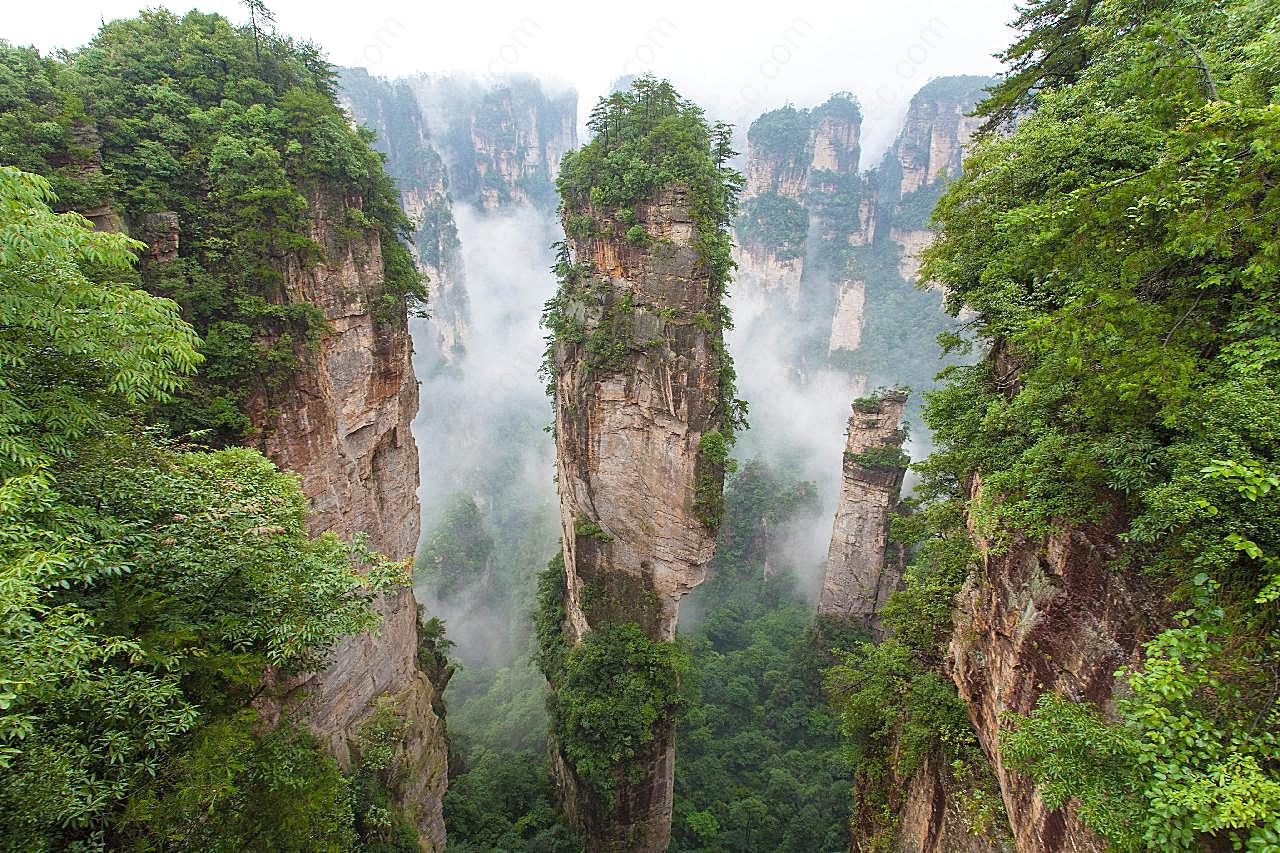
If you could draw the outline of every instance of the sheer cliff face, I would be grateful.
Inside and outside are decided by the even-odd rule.
[[[430,278],[431,305],[430,318],[425,324],[430,334],[418,336],[429,369],[457,362],[468,345],[469,311],[460,241],[453,213],[446,165],[435,148],[425,119],[412,88],[404,82],[388,82],[371,76],[363,69],[340,70],[341,100],[355,122],[373,130],[378,136],[372,145],[386,155],[386,167],[400,191],[402,207],[415,229],[411,246],[417,267]]]
[[[719,428],[719,374],[713,348],[721,343],[697,316],[715,316],[720,303],[697,259],[694,224],[683,189],[666,190],[648,204],[636,205],[636,220],[655,242],[643,249],[615,237],[570,238],[575,258],[592,262],[599,286],[595,295],[568,308],[584,324],[587,344],[558,342],[555,351],[557,472],[566,574],[566,629],[573,643],[606,622],[636,622],[652,640],[673,640],[680,599],[703,581],[715,544],[715,531],[704,523],[695,504],[699,487],[719,492],[723,472],[709,466],[699,451],[703,435]],[[578,813],[596,850],[662,851],[668,845],[673,797],[675,721],[658,721],[654,738],[629,765],[636,774],[619,786],[616,807],[603,817],[594,806],[579,807],[566,795],[569,811]],[[625,347],[625,355],[602,364],[592,353],[592,339]],[[572,790],[572,773],[560,767],[561,785]],[[616,225],[608,216],[592,212],[598,226]]]
[[[554,192],[554,178],[562,156],[576,145],[577,93],[548,94],[534,78],[510,77],[488,87],[469,77],[422,77],[408,81],[418,98],[452,178],[452,190],[456,200],[490,211],[515,204],[528,204],[550,212],[559,203]]]
[[[800,298],[800,284],[804,272],[805,244],[810,232],[808,216],[822,217],[828,213],[821,200],[857,176],[860,156],[861,116],[855,103],[846,96],[836,96],[814,110],[798,110],[788,107],[759,117],[748,134],[746,181],[743,194],[744,213],[738,228],[738,279],[746,285],[782,298],[793,309]],[[874,196],[869,194],[862,198],[852,224],[839,214],[827,227],[841,229],[840,239],[856,246],[870,242],[874,225]],[[792,221],[798,210],[809,214],[780,234],[778,225]]]
[[[715,532],[704,524],[694,506],[700,475],[718,480],[719,472],[703,472],[699,447],[704,433],[718,429],[719,376],[710,331],[690,318],[718,312],[718,299],[698,265],[694,225],[685,193],[676,188],[637,208],[637,220],[657,243],[641,249],[615,237],[571,238],[576,258],[591,261],[605,286],[597,304],[576,305],[587,334],[612,335],[632,349],[619,362],[601,366],[583,346],[561,343],[556,346],[556,414],[557,466],[566,565],[568,570],[567,616],[575,641],[602,621],[638,621],[653,640],[673,640],[679,600],[701,582],[714,550]]]
[[[310,523],[313,533],[333,532],[345,540],[366,532],[370,547],[395,559],[412,558],[419,534],[417,451],[410,426],[418,405],[418,391],[410,360],[411,348],[404,317],[378,321],[373,308],[383,291],[383,266],[379,238],[373,233],[350,237],[347,210],[360,207],[360,198],[331,194],[320,186],[308,192],[312,238],[324,249],[325,261],[310,268],[291,263],[284,269],[287,298],[320,306],[333,329],[315,351],[299,348],[300,366],[287,384],[259,391],[250,401],[250,414],[260,427],[259,448],[282,468],[298,473],[311,508]],[[391,702],[407,726],[400,753],[410,773],[402,798],[416,816],[420,836],[427,849],[443,849],[444,833],[441,806],[446,780],[447,753],[442,722],[431,708],[437,692],[417,665],[417,613],[413,593],[407,589],[377,602],[384,621],[378,634],[347,639],[337,648],[327,669],[278,684],[286,705],[301,714],[344,766],[350,766],[356,729],[378,702]],[[280,708],[264,708],[269,717]]]
[[[913,290],[921,252],[933,240],[927,221],[948,177],[958,175],[965,150],[979,121],[966,116],[991,81],[982,77],[946,77],[928,83],[913,99],[898,138],[877,167],[860,173],[861,118],[854,103],[840,94],[813,110],[780,109],[759,117],[748,134],[747,173],[743,210],[737,224],[737,287],[764,296],[772,315],[794,322],[795,359],[803,369],[818,365],[833,366],[871,384],[927,386],[933,377],[934,338],[947,322],[931,296]]]
[[[992,553],[980,536],[975,536],[983,553],[981,568],[968,580],[958,597],[950,653],[950,670],[995,773],[1019,850],[1054,851],[1097,851],[1105,849],[1103,842],[1080,822],[1071,806],[1052,812],[1039,797],[1031,780],[1005,766],[999,744],[1004,712],[1030,713],[1042,693],[1053,690],[1074,701],[1088,701],[1108,707],[1115,688],[1114,672],[1131,663],[1143,639],[1140,626],[1150,622],[1157,601],[1134,572],[1113,568],[1112,561],[1119,552],[1116,534],[1126,526],[1115,513],[1099,521],[1039,540],[1018,538],[1002,553]],[[975,476],[969,488],[973,496],[981,492],[981,479]]]
[[[904,278],[914,281],[920,266],[920,253],[933,239],[927,220],[947,180],[959,176],[965,151],[982,122],[981,118],[967,115],[984,96],[986,87],[993,82],[989,77],[960,76],[937,79],[924,87],[911,99],[901,132],[886,159],[886,176],[897,181],[892,190],[896,203],[890,234],[900,251],[899,270]]]
[[[898,392],[888,392],[873,402],[855,402],[849,422],[841,493],[837,509],[819,607],[819,615],[854,621],[870,629],[877,640],[883,638],[878,613],[888,598],[900,585],[903,568],[902,548],[888,541],[889,528],[906,470],[897,458],[902,441],[901,423],[907,396]]]

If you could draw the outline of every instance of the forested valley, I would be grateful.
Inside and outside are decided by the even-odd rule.
[[[23,851],[1193,851],[1280,851],[1280,7],[1276,0],[1035,0],[1004,9],[998,72],[906,78],[896,118],[847,75],[724,121],[725,102],[688,74],[622,73],[596,101],[552,78],[510,71],[393,73],[333,63],[324,47],[288,34],[262,0],[245,0],[238,16],[153,9],[108,22],[82,47],[52,52],[0,40],[0,850]]]

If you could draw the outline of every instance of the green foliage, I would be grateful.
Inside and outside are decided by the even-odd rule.
[[[410,231],[394,188],[365,132],[352,130],[333,92],[333,71],[312,46],[247,27],[235,28],[225,18],[193,12],[180,18],[166,11],[145,11],[136,19],[107,23],[88,46],[58,60],[40,58],[32,49],[0,46],[0,159],[51,176],[64,204],[83,211],[106,205],[135,226],[157,211],[176,211],[181,235],[178,260],[143,265],[142,280],[148,290],[178,302],[185,318],[208,343],[203,369],[189,387],[157,410],[177,435],[204,429],[215,444],[241,440],[252,427],[243,412],[250,390],[278,382],[295,370],[305,347],[328,329],[318,309],[284,310],[283,271],[290,265],[304,269],[324,260],[326,250],[311,239],[311,215],[318,206],[335,205],[346,218],[347,238],[377,240],[383,260],[385,287],[367,295],[374,314],[385,321],[404,316],[406,305],[425,299],[425,286],[400,238]]]
[[[809,213],[805,207],[792,199],[775,193],[764,193],[751,198],[743,204],[743,210],[736,223],[737,234],[745,244],[756,244],[770,249],[779,259],[786,260],[803,256],[805,240],[809,229]]]
[[[649,245],[651,241],[650,236],[644,227],[640,225],[633,225],[627,229],[625,236],[627,242],[634,246],[643,247]]]
[[[579,516],[575,521],[575,535],[582,537],[586,537],[601,542],[607,542],[612,541],[612,537],[597,523],[591,521],[585,514]]]
[[[729,455],[734,442],[734,434],[713,430],[702,434],[699,443],[699,452],[696,465],[697,477],[693,507],[696,515],[707,527],[714,529],[718,527],[724,512],[725,503],[723,491],[724,476],[735,469],[736,463]]]
[[[1211,7],[1174,0],[1153,4],[1106,0],[1100,3],[1034,2],[1022,15],[1023,36],[1008,53],[1014,70],[981,110],[997,125],[1030,106],[1011,134],[985,136],[936,210],[941,229],[921,275],[945,283],[951,309],[966,305],[978,312],[972,331],[995,344],[992,359],[953,372],[926,412],[940,449],[922,468],[928,493],[945,503],[960,502],[962,478],[981,470],[984,488],[965,507],[980,533],[1000,550],[1017,531],[1038,535],[1104,516],[1122,521],[1122,565],[1191,605],[1144,647],[1144,661],[1125,676],[1131,694],[1118,697],[1114,721],[1063,698],[1050,697],[1009,736],[1009,751],[1055,803],[1078,797],[1085,820],[1120,849],[1193,849],[1230,844],[1263,850],[1277,843],[1275,714],[1279,535],[1276,508],[1280,351],[1275,342],[1280,214],[1280,69],[1274,61],[1278,29],[1275,5],[1239,0]]]
[[[567,217],[593,211],[595,216],[650,201],[663,189],[677,185],[688,191],[698,236],[697,245],[702,263],[711,278],[712,294],[718,296],[727,284],[732,266],[728,228],[735,213],[743,177],[724,164],[728,154],[722,150],[729,131],[728,127],[708,125],[700,108],[680,98],[668,82],[641,76],[629,90],[607,95],[593,110],[587,125],[594,136],[590,143],[564,157],[557,185]]]
[[[1264,849],[1280,843],[1280,782],[1272,771],[1280,755],[1280,710],[1275,706],[1274,685],[1265,669],[1280,651],[1273,637],[1267,645],[1250,647],[1246,656],[1226,644],[1237,642],[1212,604],[1212,585],[1206,580],[1195,610],[1180,614],[1176,625],[1145,644],[1143,665],[1123,674],[1132,693],[1117,700],[1114,724],[1087,704],[1076,704],[1051,693],[1044,694],[1032,716],[1012,716],[1016,728],[1007,732],[1001,744],[1011,764],[1037,778],[1047,802],[1054,807],[1071,797],[1079,798],[1082,817],[1119,850],[1197,850],[1205,837],[1228,843],[1235,849]]]
[[[672,723],[684,704],[678,682],[689,667],[688,652],[676,644],[649,640],[635,623],[604,623],[569,651],[554,687],[553,723],[557,745],[579,783],[601,799],[607,809],[615,807],[617,786],[641,770],[632,761],[654,738],[658,727]]]
[[[827,660],[822,641],[813,629],[813,609],[794,584],[795,561],[786,546],[798,525],[812,523],[819,510],[815,489],[757,460],[743,464],[726,489],[726,510],[708,580],[684,601],[682,636],[689,645],[694,667],[687,680],[692,699],[678,726],[672,851],[832,851],[848,849],[847,814],[853,773],[842,759],[839,732],[822,694],[821,671]]]
[[[113,834],[112,847],[119,849],[197,849],[230,853],[248,849],[302,851],[347,851],[356,845],[349,784],[336,763],[311,735],[286,720],[262,734],[263,725],[254,711],[245,710],[231,717],[210,722],[195,733],[192,742],[167,765],[161,778],[144,781],[142,789],[131,799]]]
[[[178,319],[172,304],[119,283],[92,283],[83,269],[124,270],[132,243],[123,237],[93,233],[83,218],[49,212],[48,185],[32,175],[0,169],[0,330],[0,432],[5,438],[0,496],[0,835],[32,849],[60,849],[127,836],[146,848],[174,843],[212,849],[243,849],[243,839],[262,836],[276,849],[339,849],[351,830],[345,783],[308,738],[287,726],[264,732],[246,710],[268,665],[285,674],[320,666],[338,639],[377,626],[377,592],[408,582],[404,565],[389,563],[357,542],[308,538],[299,483],[244,447],[203,454],[168,442],[140,426],[139,408],[170,393],[197,363],[192,330]]]
[[[751,125],[748,131],[748,141],[751,146],[765,156],[786,157],[796,157],[803,154],[809,145],[810,121],[808,113],[788,105],[761,115]]]
[[[467,853],[526,853],[581,853],[585,842],[559,820],[545,757],[532,751],[512,753],[478,750],[469,760],[465,773],[453,779],[445,796],[444,808],[449,834],[449,850]]]
[[[112,404],[139,405],[168,398],[200,362],[194,333],[179,317],[174,303],[152,298],[128,285],[132,252],[140,246],[122,235],[93,233],[90,223],[74,213],[56,214],[48,206],[56,200],[46,179],[0,166],[0,331],[0,365],[5,381],[0,387],[0,473],[5,477],[68,459],[78,442],[103,430],[119,409]],[[102,270],[104,281],[96,284],[84,274],[88,266]]]
[[[396,804],[395,797],[406,786],[408,770],[400,750],[408,723],[398,712],[394,702],[384,697],[380,699],[373,713],[358,726],[354,743],[357,756],[352,776],[352,804],[355,827],[361,840],[361,849],[381,853],[413,853],[421,849],[415,828],[404,810]]]
[[[989,131],[1008,126],[1037,104],[1038,94],[1075,83],[1090,60],[1094,46],[1088,37],[1089,27],[1098,20],[1101,4],[1091,0],[1032,0],[1020,9],[1013,25],[1021,34],[1018,40],[1000,55],[1008,69],[998,83],[990,88],[991,95],[978,106],[977,114],[988,118],[984,128]]]
[[[558,552],[539,575],[536,596],[536,607],[533,619],[534,641],[534,661],[550,682],[555,683],[558,679],[569,650],[568,640],[564,633],[566,584],[565,566],[562,552]]]

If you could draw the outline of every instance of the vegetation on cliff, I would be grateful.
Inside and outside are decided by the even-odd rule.
[[[250,840],[284,849],[309,846],[308,838],[337,847],[357,837],[347,781],[310,737],[287,724],[268,728],[251,708],[268,667],[287,674],[318,665],[340,637],[376,626],[373,592],[407,582],[406,567],[330,537],[308,539],[299,484],[254,451],[236,448],[208,453],[171,443],[146,426],[141,411],[170,397],[199,364],[195,335],[174,304],[130,286],[135,243],[122,235],[95,233],[80,215],[53,213],[50,185],[45,179],[7,167],[0,170],[0,398],[0,606],[5,614],[0,641],[0,844],[15,850],[127,847],[239,848]]]
[[[366,295],[387,320],[403,315],[404,304],[425,298],[425,287],[401,238],[409,231],[394,188],[365,130],[352,129],[334,97],[335,73],[314,46],[194,11],[182,17],[157,9],[105,25],[89,45],[61,59],[41,57],[33,50],[0,44],[0,161],[49,176],[63,207],[115,217],[138,232],[154,214],[177,213],[177,257],[141,266],[141,281],[147,290],[174,300],[203,340],[204,361],[198,373],[172,399],[158,405],[158,414],[178,435],[207,430],[203,440],[218,444],[237,442],[253,429],[244,406],[252,389],[284,380],[328,328],[320,309],[303,301],[283,299],[284,272],[291,264],[304,269],[325,260],[325,248],[316,243],[310,219],[316,207],[331,207],[346,218],[339,225],[354,235],[371,235],[379,247],[386,273],[384,291]]]
[[[715,350],[720,381],[719,419],[726,435],[745,425],[745,404],[736,398],[733,362],[723,347],[722,334],[732,324],[723,297],[733,268],[731,226],[743,177],[729,166],[731,128],[721,123],[709,124],[700,108],[681,98],[669,83],[646,76],[635,80],[631,89],[606,96],[593,110],[587,126],[593,135],[592,141],[565,156],[557,182],[566,232],[627,238],[635,222],[635,205],[654,201],[663,190],[676,187],[686,191],[696,231],[695,244],[701,271],[708,277],[710,300],[716,307],[713,314],[677,319],[705,326]],[[552,349],[556,341],[585,344],[599,366],[617,368],[619,348],[624,353],[630,344],[621,338],[617,327],[631,316],[600,323],[591,337],[584,339],[581,320],[570,310],[570,303],[590,291],[594,272],[580,260],[574,263],[566,248],[554,269],[562,287],[545,309],[542,323],[549,329],[548,354],[542,369],[549,379],[553,376]],[[629,302],[615,310],[630,312],[636,307]],[[655,313],[663,315],[662,306],[655,306]]]
[[[0,646],[0,849],[417,850],[417,831],[393,803],[392,790],[403,782],[397,751],[405,723],[389,711],[354,733],[352,766],[345,773],[315,738],[278,713],[277,692],[296,675],[323,667],[340,639],[378,627],[377,596],[408,584],[407,567],[331,535],[310,538],[300,483],[254,451],[228,445],[250,431],[245,402],[254,390],[287,377],[328,330],[321,308],[285,297],[285,275],[327,260],[310,217],[338,213],[339,242],[371,246],[364,261],[385,287],[363,296],[380,323],[403,323],[406,305],[424,291],[400,236],[405,225],[381,162],[335,103],[331,70],[313,47],[270,34],[258,3],[256,28],[237,28],[217,15],[155,13],[105,25],[88,47],[53,59],[0,43],[0,161],[28,169],[0,168],[0,601],[5,614]]]
[[[1280,756],[1276,742],[1280,526],[1276,514],[1280,360],[1275,340],[1280,212],[1280,71],[1275,62],[1280,24],[1274,4],[1239,0],[1210,7],[1178,1],[1032,2],[1022,18],[1023,35],[1007,54],[1013,69],[980,110],[999,122],[1028,107],[1010,134],[985,136],[936,213],[941,232],[922,273],[947,285],[949,307],[976,309],[971,332],[994,343],[995,358],[953,370],[926,410],[940,450],[920,467],[942,542],[964,538],[964,518],[999,551],[1017,531],[1036,536],[1107,516],[1124,520],[1118,566],[1166,592],[1170,612],[1149,614],[1156,624],[1139,662],[1121,673],[1122,697],[1108,717],[1070,697],[1046,695],[1031,716],[1012,719],[1004,754],[1039,783],[1050,805],[1078,797],[1081,816],[1117,849],[1199,849],[1205,844],[1267,849],[1280,843]],[[981,492],[968,495],[962,487],[975,470],[982,473]],[[918,564],[951,587],[962,573],[930,570]]]

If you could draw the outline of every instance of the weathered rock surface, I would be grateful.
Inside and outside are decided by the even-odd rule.
[[[775,195],[799,204],[820,221],[827,211],[823,198],[842,192],[847,179],[856,178],[860,161],[861,115],[851,97],[839,94],[817,108],[798,111],[789,107],[760,118],[759,127],[766,128],[771,116],[788,115],[805,132],[794,140],[778,139],[755,129],[749,134],[743,199],[746,206],[753,198]],[[737,236],[740,247],[735,257],[739,265],[736,280],[741,286],[762,292],[772,300],[781,300],[783,308],[794,311],[801,297],[800,287],[806,261],[804,246],[781,248],[740,229]],[[812,222],[809,231],[837,229],[850,246],[870,244],[874,233],[875,211],[874,194],[867,194],[861,201],[856,215],[848,222],[841,213],[839,222]]]
[[[142,253],[143,263],[169,263],[178,257],[180,238],[180,225],[178,213],[169,211],[144,214],[141,223],[141,240],[147,244],[147,249]]]
[[[715,547],[715,531],[706,525],[696,505],[699,483],[718,492],[723,474],[700,456],[702,435],[720,429],[718,335],[697,316],[715,316],[720,300],[698,262],[694,225],[685,191],[677,188],[662,192],[652,203],[636,206],[637,220],[655,241],[644,249],[613,237],[571,237],[574,257],[591,262],[602,287],[593,297],[571,306],[587,332],[625,348],[625,355],[601,364],[588,346],[560,341],[556,347],[556,417],[557,469],[566,574],[566,627],[574,643],[603,622],[636,621],[652,640],[673,640],[680,599],[702,581]],[[660,722],[655,739],[633,763],[639,781],[623,783],[607,820],[600,820],[597,808],[569,806],[585,823],[592,850],[662,851],[669,842],[673,789],[674,723]],[[573,793],[572,778],[561,780],[562,792]]]
[[[1074,700],[1086,700],[1107,707],[1113,696],[1116,669],[1131,663],[1142,641],[1141,626],[1150,623],[1154,600],[1135,573],[1114,568],[1110,562],[1118,553],[1116,534],[1124,528],[1121,518],[1115,514],[1096,524],[1086,524],[1041,540],[1018,538],[1002,553],[991,552],[977,536],[984,552],[981,568],[966,584],[958,598],[950,653],[952,674],[998,780],[1019,851],[1099,851],[1105,844],[1079,821],[1071,807],[1056,811],[1048,810],[1030,779],[1004,766],[999,739],[1005,712],[1030,713],[1042,693],[1052,690]],[[981,480],[974,476],[970,493],[980,493]]]
[[[332,531],[345,540],[365,532],[370,547],[394,559],[412,558],[419,535],[417,452],[410,425],[418,404],[418,390],[410,362],[411,349],[405,318],[375,319],[374,306],[383,292],[384,274],[379,238],[371,232],[353,240],[346,229],[347,209],[360,207],[360,198],[335,196],[318,187],[308,191],[312,237],[324,250],[325,261],[309,268],[290,263],[285,270],[285,298],[320,306],[333,329],[315,352],[300,347],[301,366],[284,386],[259,389],[250,402],[249,413],[260,429],[257,446],[281,467],[297,473],[311,508],[309,521],[313,534]],[[438,692],[419,669],[416,602],[408,589],[385,596],[376,604],[384,619],[379,633],[347,639],[337,647],[327,669],[276,684],[282,702],[263,708],[268,717],[282,706],[295,709],[344,766],[349,766],[355,732],[381,698],[391,697],[407,727],[400,755],[413,772],[402,796],[416,818],[421,839],[428,850],[443,850],[444,830],[441,810],[447,759],[443,722],[431,708]]]
[[[968,114],[984,95],[984,88],[992,82],[988,77],[961,77],[938,78],[924,87],[911,99],[902,129],[887,158],[891,169],[898,174],[898,204],[889,238],[899,245],[899,272],[905,280],[913,282],[917,279],[921,252],[932,243],[933,234],[928,225],[929,214],[947,182],[960,174],[966,151],[983,120]]]
[[[829,352],[840,350],[854,351],[860,345],[864,320],[865,294],[865,284],[860,281],[848,281],[841,283],[837,296],[837,305],[832,324],[829,340]]]
[[[973,783],[956,779],[949,766],[930,755],[910,780],[894,780],[894,789],[901,792],[896,806],[899,819],[892,848],[897,853],[1014,853],[1016,846],[1003,814],[981,815],[975,807],[966,805],[964,798],[969,794]],[[858,834],[856,815],[854,851],[873,850],[869,837]],[[867,814],[866,818],[874,820],[876,816]]]
[[[902,131],[895,148],[901,171],[899,190],[904,197],[929,183],[959,175],[965,149],[983,120],[966,114],[983,95],[983,88],[990,82],[987,78],[969,77],[942,78],[922,88],[911,100]]]
[[[697,263],[693,222],[683,190],[663,192],[654,203],[638,206],[637,219],[657,242],[651,249],[638,249],[620,240],[604,237],[572,238],[576,257],[589,260],[609,284],[603,306],[581,306],[589,336],[605,314],[626,299],[635,307],[624,315],[616,333],[641,347],[614,370],[593,367],[583,348],[560,345],[557,352],[557,464],[568,577],[568,614],[577,640],[605,613],[589,613],[583,601],[583,588],[594,581],[654,593],[659,603],[636,615],[654,640],[673,639],[679,600],[701,582],[714,551],[715,532],[704,524],[694,506],[699,469],[699,445],[703,434],[718,427],[718,366],[709,332],[692,318],[697,314],[712,315],[719,305]],[[599,525],[610,541],[576,534],[582,522]]]
[[[790,307],[794,307],[799,297],[799,287],[803,269],[803,257],[781,258],[776,250],[754,243],[743,246],[735,246],[734,259],[737,266],[736,277],[742,281],[749,281],[767,295],[780,298]]]
[[[869,629],[877,640],[883,638],[878,611],[901,583],[903,567],[902,548],[888,541],[889,528],[906,469],[894,461],[881,463],[866,456],[880,450],[895,454],[902,444],[901,422],[907,398],[905,393],[890,391],[878,398],[874,407],[855,403],[848,425],[842,487],[835,519],[818,612],[822,616],[857,622]]]

